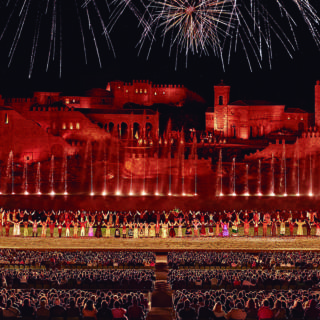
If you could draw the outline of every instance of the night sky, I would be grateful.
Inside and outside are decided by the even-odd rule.
[[[59,58],[51,62],[47,73],[46,68],[50,36],[50,23],[48,18],[41,27],[39,44],[32,77],[28,80],[28,75],[34,30],[35,14],[28,17],[11,66],[8,68],[8,54],[17,25],[17,20],[10,25],[0,43],[0,94],[7,96],[22,96],[31,95],[33,91],[61,91],[67,94],[80,94],[93,87],[105,87],[108,81],[119,80],[130,82],[134,79],[147,79],[160,84],[182,84],[203,96],[207,100],[208,105],[212,105],[213,97],[213,85],[218,84],[222,78],[225,83],[231,85],[231,100],[246,99],[263,99],[293,107],[299,107],[311,112],[314,110],[314,87],[316,80],[320,78],[320,52],[313,40],[305,25],[297,14],[296,19],[298,24],[297,35],[299,50],[294,53],[292,60],[288,55],[277,39],[274,37],[272,69],[270,70],[268,62],[264,61],[261,70],[251,54],[253,71],[251,72],[241,49],[232,54],[231,64],[223,71],[220,60],[212,54],[204,57],[190,55],[186,66],[186,59],[183,51],[178,56],[178,65],[175,69],[175,55],[169,56],[168,42],[162,47],[160,39],[152,48],[149,59],[147,59],[148,43],[144,46],[139,56],[137,46],[141,33],[136,18],[128,11],[124,13],[110,34],[116,57],[108,47],[101,33],[97,19],[92,19],[95,24],[97,40],[101,56],[102,69],[99,65],[92,38],[85,22],[84,26],[89,64],[85,65],[81,36],[77,16],[72,5],[67,5],[68,1],[64,0],[66,6],[62,8],[63,21],[62,19],[63,31],[62,46],[63,50],[62,79],[59,78]],[[0,0],[0,36],[4,27],[8,11]],[[320,6],[319,1],[313,1],[318,11],[320,13]],[[101,14],[108,16],[106,8],[101,7]]]

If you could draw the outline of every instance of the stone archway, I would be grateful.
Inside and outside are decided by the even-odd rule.
[[[113,133],[114,129],[114,125],[115,126],[113,122],[109,122],[109,126],[108,124],[109,130],[108,131],[109,133]]]
[[[147,122],[146,125],[146,137],[148,138],[152,137],[153,127],[153,125],[149,122]]]
[[[128,139],[128,124],[124,122],[122,122],[120,126],[120,137],[124,139]]]
[[[137,139],[140,138],[141,134],[140,129],[141,131],[141,127],[139,123],[135,122],[134,121],[133,128],[133,137]]]

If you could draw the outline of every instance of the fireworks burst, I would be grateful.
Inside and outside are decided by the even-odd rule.
[[[40,41],[41,36],[50,38],[47,57],[46,68],[47,72],[50,65],[56,58],[59,62],[59,76],[61,77],[62,70],[63,46],[63,31],[65,27],[73,30],[74,24],[69,21],[69,16],[65,22],[63,17],[68,15],[70,11],[76,15],[81,36],[85,62],[87,65],[87,47],[84,26],[86,24],[93,41],[100,67],[102,66],[98,44],[94,25],[100,24],[100,34],[103,34],[109,48],[113,51],[111,40],[101,12],[108,11],[108,6],[107,2],[99,1],[99,6],[96,0],[7,0],[6,5],[0,0],[0,7],[3,6],[0,13],[0,22],[4,21],[5,23],[0,33],[0,41],[4,38],[7,33],[11,34],[10,28],[16,28],[8,55],[8,66],[10,67],[13,61],[15,54],[23,36],[33,28],[33,34],[31,44],[31,49],[29,69],[29,78],[31,78],[39,45],[44,42]],[[98,21],[93,24],[92,20]]]
[[[262,68],[262,62],[266,57],[269,62],[270,68],[273,55],[273,43],[279,41],[290,57],[298,47],[296,32],[300,26],[296,21],[301,17],[307,26],[317,46],[320,47],[319,25],[320,21],[317,12],[308,0],[275,0],[271,1],[253,0],[148,0],[143,5],[143,12],[139,12],[132,0],[115,0],[116,8],[113,14],[118,17],[127,8],[133,11],[139,22],[144,28],[138,46],[140,52],[147,42],[149,46],[147,57],[149,57],[153,44],[160,38],[163,46],[169,43],[169,56],[175,48],[176,66],[179,54],[184,53],[187,61],[189,53],[200,55],[208,55],[212,52],[221,59],[224,66],[226,58],[229,64],[233,51],[242,49],[247,59],[250,68],[252,71],[252,56]]]

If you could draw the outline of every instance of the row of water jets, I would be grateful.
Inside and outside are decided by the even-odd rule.
[[[287,162],[285,148],[284,144],[281,160],[281,165],[280,182],[283,187],[284,191],[281,195],[286,196],[288,195],[287,190]],[[216,195],[222,196],[224,195],[223,190],[223,170],[222,149],[220,149],[217,170]],[[236,197],[236,158],[233,158],[232,161],[230,175],[230,194]],[[274,154],[271,154],[270,171],[271,175],[270,192],[268,195],[275,196],[275,159]],[[296,153],[296,196],[300,196],[300,160],[298,155]],[[258,174],[256,195],[262,196],[262,179],[261,158],[258,161]],[[312,156],[310,153],[309,160],[309,191],[308,195],[313,197],[313,173],[312,160]],[[247,163],[245,166],[245,172],[244,195],[248,196],[250,195],[249,188],[249,166]]]
[[[7,177],[11,178],[11,194],[15,195],[15,180],[14,159],[14,155],[12,151],[9,154],[7,166]],[[49,177],[50,189],[50,194],[55,195],[55,191],[54,184],[55,178],[54,174],[55,170],[55,159],[53,154],[50,161],[50,173]],[[68,172],[68,159],[65,155],[62,179],[64,186],[64,194],[67,195],[68,193],[68,178],[67,180]],[[28,167],[28,161],[25,161],[23,171],[23,184],[24,194],[28,195],[29,193]],[[36,184],[36,193],[40,195],[41,194],[41,163],[39,162],[37,163]]]
[[[220,149],[217,170],[216,194],[223,197],[224,166],[222,156],[222,149]],[[284,144],[281,160],[281,169],[280,182],[283,187],[283,196],[287,196],[287,162],[285,148]],[[15,195],[15,180],[14,155],[12,151],[9,154],[7,166],[7,178],[11,178],[11,193]],[[49,193],[55,196],[55,158],[52,154],[50,161],[49,184]],[[230,175],[230,194],[236,197],[236,158],[233,158],[232,161]],[[275,158],[272,153],[270,165],[270,191],[268,195],[275,196]],[[64,159],[61,178],[64,188],[64,194],[68,195],[68,158],[66,155]],[[25,195],[29,194],[28,165],[28,161],[25,160],[23,170],[23,191]],[[120,186],[120,152],[117,152],[117,164],[115,169],[116,173],[116,186],[115,195],[121,195]],[[258,160],[257,185],[256,195],[262,196],[262,176],[261,159]],[[94,161],[91,149],[90,166],[90,194],[95,195],[94,184]],[[35,190],[37,194],[41,194],[41,163],[37,162],[36,185]],[[103,171],[104,175],[102,196],[107,194],[107,171],[106,150],[104,150],[104,166]],[[172,163],[171,153],[169,153],[168,162],[169,162],[168,183],[168,191],[167,195],[172,195],[172,170],[171,161]],[[309,195],[313,196],[313,178],[312,157],[310,154],[309,161]],[[244,195],[250,196],[249,185],[249,165],[245,164]],[[298,156],[296,162],[297,169],[296,174],[296,195],[300,196],[300,161]],[[193,164],[194,176],[194,195],[197,195],[197,157],[195,156]],[[159,160],[157,157],[156,166],[156,179],[155,183],[156,187],[155,195],[159,195]],[[141,195],[146,195],[146,169],[144,165],[144,173],[141,191]],[[185,175],[181,173],[181,189],[182,195],[186,195],[185,184]],[[185,162],[183,152],[179,153],[180,159],[181,172],[183,173],[185,169]],[[129,195],[133,195],[133,170],[131,170]]]

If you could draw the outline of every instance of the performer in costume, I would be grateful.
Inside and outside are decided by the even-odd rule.
[[[9,236],[10,226],[11,222],[8,220],[6,220],[5,224],[5,228],[6,236],[8,237]]]
[[[120,231],[119,226],[115,226],[115,230],[114,237],[116,238],[120,238]]]
[[[237,236],[238,234],[238,221],[234,220],[236,221],[232,222],[232,229],[231,227],[232,231],[232,235],[234,236]]]
[[[133,224],[130,220],[129,225],[128,232],[128,236],[129,238],[133,238],[134,233],[133,228]]]
[[[44,222],[40,222],[41,227],[42,225],[41,233],[41,237],[46,237],[47,223],[47,221],[42,221]]]
[[[277,223],[278,223],[274,217],[271,222],[271,236],[273,237],[277,236]]]
[[[289,222],[289,226],[290,236],[293,237],[294,236],[294,232],[295,222],[291,219]]]
[[[157,220],[155,228],[155,231],[156,237],[160,237],[160,223],[158,219]]]
[[[100,238],[102,237],[102,233],[101,226],[102,228],[101,224],[101,220],[98,220],[97,223],[95,235],[95,237]]]
[[[30,222],[29,221],[25,221],[23,222],[24,226],[24,237],[27,237],[28,235],[28,227]]]
[[[244,221],[242,221],[244,226],[244,235],[248,237],[249,236],[250,224],[250,220],[249,222],[247,218],[246,217]]]
[[[206,237],[206,228],[204,220],[202,223],[201,221],[200,236],[204,237],[205,235]]]
[[[208,236],[213,236],[214,234],[214,227],[213,229],[214,223],[213,216],[211,213],[209,216],[209,225],[208,232]]]
[[[223,222],[222,225],[222,236],[225,237],[229,237],[229,229],[228,231],[229,227],[229,223],[227,222]]]
[[[167,238],[168,236],[168,224],[165,222],[161,224],[162,230],[162,238]]]
[[[183,225],[182,218],[179,218],[178,225],[178,231],[177,235],[180,239],[183,235],[182,227]]]
[[[85,235],[85,230],[87,222],[88,221],[84,221],[84,218],[81,218],[80,225],[80,237],[84,237]]]
[[[144,237],[147,238],[149,237],[149,227],[147,222],[145,222],[144,225],[144,233],[145,231]]]
[[[79,225],[78,221],[72,221],[73,227],[74,228],[73,237],[76,238],[78,237],[78,231]]]
[[[136,223],[134,224],[133,237],[134,239],[138,239],[139,237],[139,231],[138,224]]]
[[[283,217],[280,221],[280,236],[285,236],[286,230],[286,221],[283,220]]]
[[[216,223],[216,236],[220,236],[220,224],[222,227],[222,224],[219,219]]]
[[[150,229],[149,231],[149,235],[152,239],[153,238],[156,236],[155,226],[156,226],[154,222],[151,222],[149,225]]]
[[[56,225],[56,223],[52,220],[50,220],[49,225],[50,232],[50,236],[53,237],[54,233],[54,229]]]
[[[297,223],[296,221],[296,223],[298,226],[297,232],[297,236],[303,236],[303,225],[305,225],[305,223],[303,220],[302,222],[300,218]]]
[[[91,237],[95,236],[94,235],[93,228],[94,224],[94,220],[88,224],[89,226],[88,236]]]
[[[139,238],[143,238],[145,234],[144,229],[144,223],[140,222],[139,225]]]
[[[262,223],[258,220],[259,221],[255,220],[254,219],[253,225],[254,223],[254,235],[255,237],[258,236],[259,230],[259,224]]]
[[[33,235],[31,236],[36,237],[37,237],[38,233],[37,230],[38,232],[38,224],[40,224],[40,220],[38,223],[35,219],[32,223],[32,227]]]
[[[263,229],[263,237],[266,237],[267,235],[267,229],[269,224],[268,220],[264,220],[262,223]]]
[[[122,225],[122,237],[125,238],[126,238],[127,230],[126,232],[127,227],[125,221]]]
[[[168,223],[170,227],[169,236],[173,238],[174,237],[176,236],[176,233],[174,228],[175,224],[176,223],[172,223],[169,221]]]
[[[186,224],[186,228],[185,235],[188,236],[192,236],[192,228],[190,223],[189,220],[188,220]]]
[[[194,233],[194,237],[198,237],[199,235],[199,231],[198,226],[199,228],[200,223],[198,219],[194,220],[193,219]]]
[[[63,222],[59,221],[58,224],[58,233],[60,239],[62,236],[62,234]]]

